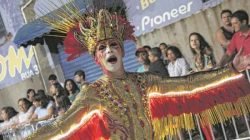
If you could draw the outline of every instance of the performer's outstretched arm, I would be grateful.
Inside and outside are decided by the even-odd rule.
[[[191,74],[186,76],[178,77],[160,77],[156,75],[152,75],[148,76],[149,85],[148,92],[155,91],[155,88],[157,88],[157,91],[164,92],[168,92],[168,93],[172,92],[183,91],[190,91],[195,89],[199,87],[203,87],[208,85],[209,84],[214,83],[233,76],[240,75],[240,73],[235,71],[232,67],[231,65],[225,67],[213,70],[208,71],[204,71]]]
[[[171,78],[169,77],[160,77],[153,75],[148,76],[148,85],[147,92],[149,95],[149,106],[156,138],[164,138],[164,135],[175,134],[182,129],[189,130],[194,129],[196,121],[194,118],[198,117],[201,124],[203,126],[219,123],[229,119],[235,115],[243,115],[249,113],[250,111],[248,107],[250,103],[249,101],[250,97],[250,86],[244,74],[235,71],[232,65],[211,71],[201,72],[182,77]]]
[[[90,87],[88,87],[79,93],[79,94],[68,111],[61,117],[50,125],[43,127],[39,129],[34,133],[30,136],[27,138],[31,140],[38,139],[57,139],[55,140],[62,139],[66,139],[70,138],[71,139],[83,137],[87,138],[88,137],[93,137],[91,138],[100,137],[106,137],[104,136],[106,135],[102,134],[103,129],[105,129],[105,125],[103,120],[102,111],[104,111],[100,107],[98,99],[94,96],[96,91]],[[97,135],[93,133],[99,131]],[[98,129],[102,129],[102,130],[96,130]],[[99,125],[103,125],[101,127]]]

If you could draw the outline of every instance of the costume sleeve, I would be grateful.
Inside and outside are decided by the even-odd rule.
[[[196,73],[188,76],[176,78],[163,78],[151,75],[148,80],[149,84],[147,90],[149,98],[149,108],[151,115],[154,129],[156,137],[164,137],[164,135],[175,134],[181,129],[190,130],[195,128],[195,116],[198,117],[202,125],[211,125],[226,121],[235,115],[243,115],[250,112],[250,86],[244,74],[234,72],[227,68],[222,68],[216,70]]]
[[[104,139],[108,139],[109,137],[109,133],[107,127],[106,122],[103,115],[103,109],[102,109],[98,99],[95,93],[96,91],[92,88],[87,87],[82,90],[79,94],[73,104],[67,112],[62,117],[57,119],[56,121],[51,124],[46,126],[39,129],[34,133],[30,136],[27,138],[31,140],[40,139],[56,139],[54,140],[63,139],[71,139],[69,140],[85,139],[94,140],[103,138]]]

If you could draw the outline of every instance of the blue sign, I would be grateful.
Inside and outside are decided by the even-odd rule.
[[[32,47],[25,48],[21,47],[22,48],[18,48],[12,43],[8,43],[9,47],[7,49],[1,47],[0,50],[0,89],[1,89],[7,86],[12,85],[21,81],[29,78],[40,73],[39,72],[38,66],[35,59],[35,55]]]
[[[179,20],[189,16],[204,8],[204,4],[211,3],[211,1],[216,1],[216,4],[218,4],[223,0],[217,1],[219,0],[209,0],[205,1],[199,0],[124,0],[125,4],[126,4],[127,8],[128,17],[130,21],[135,27],[135,35],[138,36],[152,31],[157,28],[160,28],[175,22]]]
[[[35,54],[34,50],[32,46],[30,46],[26,48],[16,46],[12,41],[16,33],[24,23],[20,8],[22,4],[20,0],[14,0],[10,1],[4,0],[0,0],[1,5],[0,6],[0,11],[2,18],[4,22],[3,26],[6,30],[6,34],[1,37],[0,40],[0,89],[4,88],[11,85],[15,84],[31,77],[35,75],[39,74],[39,71],[37,63],[35,58]]]

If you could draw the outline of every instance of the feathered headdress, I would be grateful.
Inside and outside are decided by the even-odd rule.
[[[110,13],[108,10],[104,9],[92,12],[87,11],[86,13],[81,13],[79,9],[75,6],[68,6],[66,5],[53,14],[53,16],[47,16],[46,18],[42,19],[51,26],[57,31],[62,33],[66,33],[66,36],[64,40],[65,52],[69,55],[68,60],[71,60],[81,55],[81,53],[88,51],[92,55],[94,55],[96,46],[98,42],[103,40],[113,38],[118,39],[122,43],[126,40],[134,40],[135,42],[135,38],[132,33],[134,32],[133,28],[127,20],[127,19],[116,13]]]

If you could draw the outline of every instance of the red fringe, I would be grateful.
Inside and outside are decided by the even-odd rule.
[[[107,124],[104,117],[102,116],[101,118],[99,115],[95,114],[91,119],[74,133],[67,139],[70,140],[100,140],[101,137],[104,140],[108,140],[110,137],[110,133],[108,129]]]
[[[204,89],[204,91],[201,91],[195,94],[189,94],[191,95],[186,94],[182,96],[169,97],[165,96],[153,97],[150,98],[150,108],[152,116],[153,119],[157,118],[161,118],[166,116],[169,115],[178,116],[184,113],[199,113],[205,110],[213,107],[216,105],[225,103],[230,102],[235,102],[241,97],[242,97],[246,96],[250,94],[250,88],[249,84],[245,78],[241,76],[241,78],[218,85],[215,87],[211,89]]]

